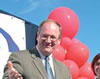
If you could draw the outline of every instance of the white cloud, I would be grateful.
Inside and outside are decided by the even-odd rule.
[[[36,9],[37,9],[38,5],[39,7],[39,2],[38,1],[36,2],[32,0],[26,0],[28,1],[26,6],[28,7],[26,7],[19,12],[19,14],[23,14],[31,12]]]
[[[53,4],[53,0],[14,0],[18,3],[17,4],[21,6],[18,11],[18,14],[26,14],[31,12],[39,8],[39,7],[43,7],[44,8],[49,7]]]

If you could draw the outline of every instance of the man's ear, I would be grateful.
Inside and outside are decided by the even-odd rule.
[[[36,35],[36,40],[38,40],[39,34],[39,32],[37,32]]]

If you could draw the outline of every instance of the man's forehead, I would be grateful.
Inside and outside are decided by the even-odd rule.
[[[53,30],[58,29],[59,29],[59,27],[56,23],[52,22],[47,22],[43,24],[43,28],[51,28],[52,30],[55,29]]]

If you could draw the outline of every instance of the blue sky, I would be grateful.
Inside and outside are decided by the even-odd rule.
[[[58,7],[66,7],[72,9],[77,15],[79,19],[80,24],[78,33],[77,34],[75,38],[76,38],[86,45],[87,45],[90,51],[90,56],[88,60],[90,62],[91,62],[93,57],[98,53],[100,52],[100,36],[99,38],[100,34],[100,0],[0,0],[0,9],[12,14],[19,17],[31,22],[38,25],[44,20],[47,19],[47,18],[52,11],[53,10]]]

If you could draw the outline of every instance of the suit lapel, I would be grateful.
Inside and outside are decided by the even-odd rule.
[[[40,74],[45,78],[43,79],[47,79],[47,75],[45,69],[45,67],[44,67],[42,62],[40,58],[40,56],[36,48],[34,48],[31,50],[33,62],[38,70],[39,70]]]
[[[59,66],[54,58],[53,59],[54,67],[55,75],[55,79],[61,79],[61,73],[59,69]]]

